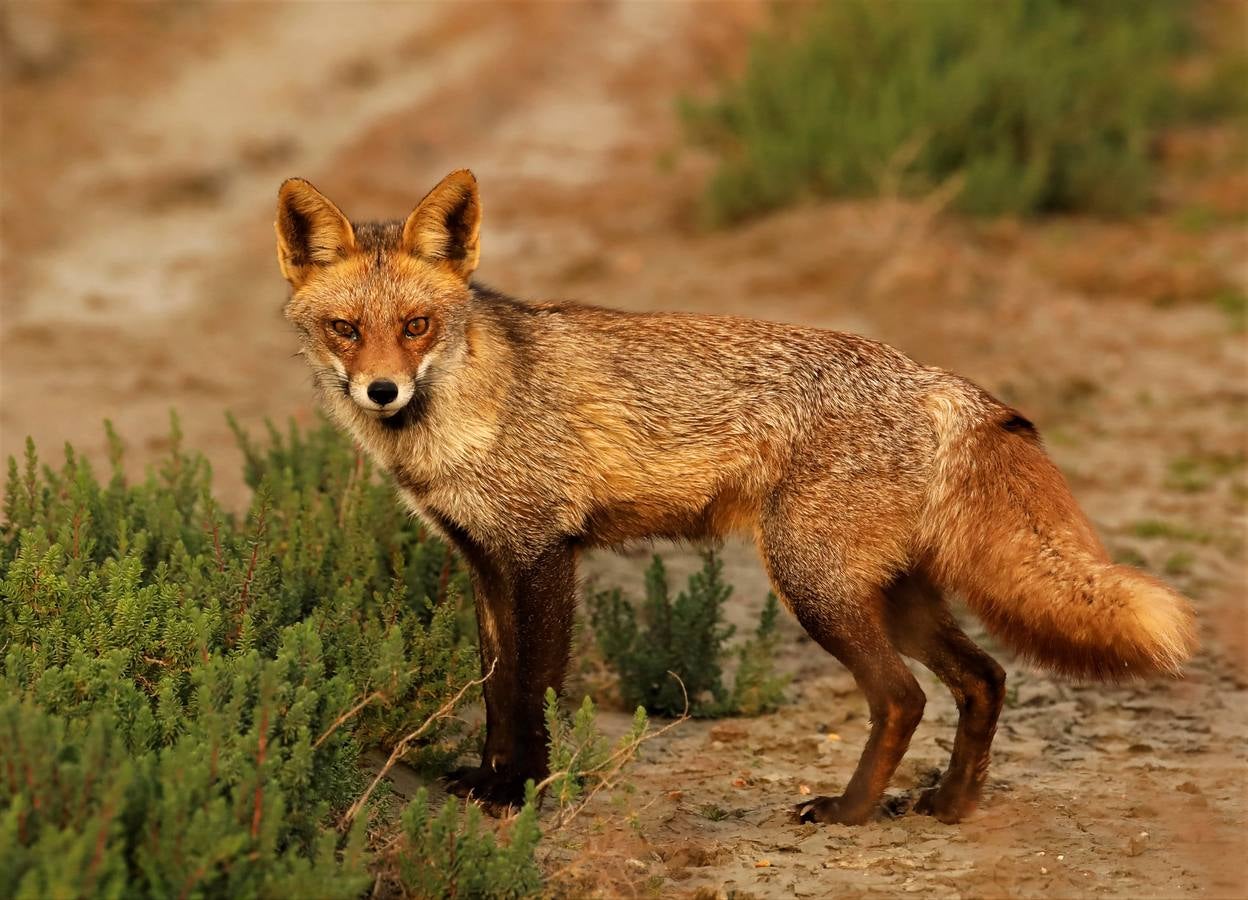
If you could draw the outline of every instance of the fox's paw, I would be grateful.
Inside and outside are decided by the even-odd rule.
[[[843,797],[816,797],[796,805],[793,812],[800,823],[838,824],[855,825],[862,824],[871,819],[874,811],[871,807],[857,808],[846,803]]]
[[[457,796],[477,801],[488,814],[497,817],[505,816],[523,806],[526,778],[508,772],[481,767],[465,767],[450,772],[445,777],[448,792]]]
[[[882,801],[880,807],[883,816],[890,819],[902,817],[914,811],[916,797],[910,793],[886,796]]]
[[[913,806],[913,811],[918,814],[931,816],[946,824],[957,824],[974,809],[974,801],[969,802],[963,793],[950,790],[943,790],[939,786],[921,791]]]

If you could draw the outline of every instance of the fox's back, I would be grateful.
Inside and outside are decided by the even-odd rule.
[[[664,313],[628,313],[577,304],[516,304],[508,312],[513,322],[520,317],[531,353],[521,359],[536,396],[563,412],[582,404],[616,405],[655,440],[683,446],[700,438],[718,441],[731,436],[794,437],[812,428],[891,433],[914,417],[926,394],[945,377],[944,373],[921,366],[892,347],[853,334],[738,317]]]
[[[534,460],[538,473],[553,472],[562,489],[578,493],[577,507],[611,506],[611,516],[648,521],[673,517],[672,531],[689,530],[689,516],[721,517],[731,527],[793,467],[795,454],[818,453],[821,471],[848,481],[874,478],[912,486],[916,501],[936,439],[923,397],[944,374],[923,367],[892,348],[855,335],[735,317],[625,313],[574,304],[525,304],[486,294],[500,327],[522,348],[516,355],[517,408],[505,456]],[[631,529],[620,523],[621,541]],[[709,521],[707,531],[725,530]]]

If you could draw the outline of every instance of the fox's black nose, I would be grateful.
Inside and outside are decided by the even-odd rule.
[[[387,380],[375,380],[367,387],[367,396],[374,402],[380,405],[385,405],[396,399],[399,392],[398,387],[393,381]]]

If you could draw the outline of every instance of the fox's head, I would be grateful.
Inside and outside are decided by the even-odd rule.
[[[404,423],[424,400],[428,387],[463,354],[470,298],[469,279],[477,264],[480,207],[475,176],[463,169],[447,175],[404,221],[352,224],[337,206],[304,179],[285,180],[279,191],[276,225],[279,266],[293,291],[284,312],[302,335],[302,352],[313,368],[317,383],[332,403],[393,425]]]

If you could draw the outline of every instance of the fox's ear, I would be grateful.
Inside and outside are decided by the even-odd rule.
[[[343,213],[308,181],[297,177],[284,181],[279,190],[276,223],[278,259],[283,276],[297,289],[305,282],[314,268],[343,259],[356,249],[352,226]]]
[[[405,222],[402,241],[404,249],[421,258],[442,266],[467,282],[477,265],[480,254],[478,241],[481,213],[476,178],[469,170],[461,169],[448,174],[420,203]]]

